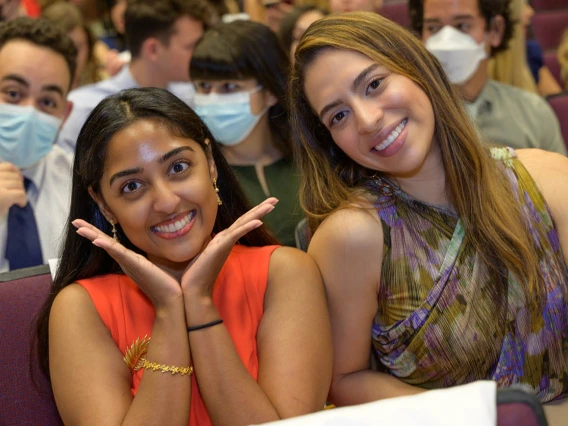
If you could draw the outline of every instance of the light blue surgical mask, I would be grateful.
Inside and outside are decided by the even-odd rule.
[[[9,162],[20,168],[26,168],[38,162],[51,151],[62,120],[39,111],[31,106],[19,106],[8,104],[0,104],[0,161]]]
[[[195,111],[205,123],[217,141],[222,144],[228,146],[233,146],[238,144],[247,138],[269,107],[265,107],[258,115],[251,114],[250,95],[259,91],[263,87],[259,86],[252,90],[227,94],[196,94],[195,99]]]

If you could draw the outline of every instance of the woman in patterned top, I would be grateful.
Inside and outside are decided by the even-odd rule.
[[[294,138],[303,178],[300,199],[315,232],[309,250],[321,270],[326,287],[334,339],[334,370],[330,396],[334,404],[347,405],[466,383],[481,379],[493,379],[502,387],[520,383],[530,386],[543,402],[564,398],[568,393],[568,196],[568,158],[544,151],[491,148],[481,141],[437,60],[409,33],[377,14],[349,13],[316,21],[307,31],[298,45],[289,89]]]

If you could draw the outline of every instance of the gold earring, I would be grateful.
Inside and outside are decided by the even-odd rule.
[[[217,201],[219,206],[223,204],[219,194],[219,189],[217,185],[217,179],[215,178],[213,178],[213,184],[217,197]]]
[[[116,230],[115,224],[113,220],[110,220],[110,221],[112,228],[112,232],[114,241],[119,242],[117,234],[117,228]]]

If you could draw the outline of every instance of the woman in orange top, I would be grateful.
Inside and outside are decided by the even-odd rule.
[[[50,377],[59,412],[65,424],[249,425],[307,413],[323,408],[331,375],[331,341],[325,297],[319,272],[313,261],[299,250],[271,245],[274,240],[261,225],[260,219],[274,208],[277,199],[269,199],[247,212],[241,190],[207,128],[185,104],[165,90],[148,88],[127,90],[105,99],[92,113],[79,135],[74,167],[70,222],[56,278],[38,323],[39,353],[43,369]]]

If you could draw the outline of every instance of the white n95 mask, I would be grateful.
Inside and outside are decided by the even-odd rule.
[[[485,49],[485,40],[478,44],[472,37],[458,30],[451,26],[444,26],[442,29],[430,37],[426,42],[426,48],[438,59],[452,84],[462,84],[468,81],[475,73],[481,61],[487,57]]]

